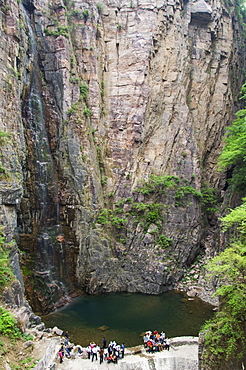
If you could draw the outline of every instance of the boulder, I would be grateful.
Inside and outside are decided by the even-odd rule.
[[[53,334],[55,334],[59,336],[61,336],[63,333],[63,331],[55,326],[52,330],[53,332]]]

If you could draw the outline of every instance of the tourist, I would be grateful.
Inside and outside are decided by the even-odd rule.
[[[147,346],[147,342],[148,342],[150,338],[150,334],[146,333],[145,334],[143,338],[144,345],[145,349]]]
[[[87,347],[86,350],[88,358],[91,362],[98,361],[98,353],[101,365],[105,360],[108,363],[112,362],[117,364],[118,359],[123,359],[125,354],[125,345],[123,342],[121,345],[115,341],[110,341],[107,348],[107,342],[105,337],[103,337],[102,345],[101,349],[95,342],[91,342]],[[154,332],[148,331],[145,332],[143,338],[145,348],[147,352],[152,353],[158,352],[164,350],[165,348],[168,352],[170,348],[170,339],[166,337],[165,331],[158,332],[156,329]],[[64,356],[71,358],[75,358],[76,354],[78,356],[82,354],[82,347],[79,345],[75,346],[71,343],[65,346],[63,341],[61,347],[58,353],[61,364],[64,360]],[[68,330],[64,335],[67,340],[69,337]]]
[[[149,339],[149,341],[147,343],[147,352],[152,352],[153,350],[153,341]]]
[[[113,352],[113,342],[111,341],[108,346],[108,351],[109,357]]]
[[[166,336],[165,333],[165,332],[162,331],[161,334],[161,336],[164,340]]]
[[[69,336],[68,331],[66,331],[64,337],[65,335],[65,345],[68,345],[69,341]]]
[[[163,332],[161,332],[160,339],[159,340],[161,344],[164,344],[165,337],[165,333]]]
[[[114,347],[114,354],[118,359],[120,354],[121,348],[121,346],[119,344],[115,344]]]
[[[104,359],[107,360],[105,359],[109,356],[108,349],[109,348],[105,348],[104,351]]]
[[[63,361],[63,357],[62,352],[59,351],[58,354],[60,363],[64,362]]]
[[[65,355],[68,357],[70,357],[70,354],[73,348],[73,345],[70,344],[70,345],[65,346]]]
[[[58,352],[58,354],[60,362],[61,364],[63,361],[64,353],[64,349],[63,345],[62,345]]]
[[[91,345],[88,345],[86,349],[86,350],[88,356],[88,358],[89,360],[92,352],[92,348]]]
[[[110,354],[110,355],[111,356],[107,357],[107,363],[108,363],[112,362],[117,364],[117,358],[114,354]]]
[[[102,347],[99,351],[100,363],[100,365],[103,361],[104,353],[105,349],[103,348]]]
[[[91,361],[93,362],[94,358],[95,358],[97,362],[97,354],[100,348],[99,346],[95,345],[93,346],[91,352],[92,350],[92,357]]]
[[[125,358],[124,357],[125,346],[124,343],[122,343],[121,348],[121,358]]]
[[[165,346],[166,350],[168,350],[169,352],[170,344],[170,339],[168,338],[166,338],[165,342]]]
[[[165,332],[163,331],[162,330],[160,334],[156,329],[153,333],[150,331],[146,331],[143,337],[144,347],[147,348],[147,352],[152,352],[161,351],[164,349],[165,349],[169,350],[170,346],[170,341],[167,337],[167,345],[165,340],[166,336]]]

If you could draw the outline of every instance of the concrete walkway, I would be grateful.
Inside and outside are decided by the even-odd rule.
[[[143,346],[135,347],[130,349],[126,349],[126,353],[124,358],[119,360],[117,364],[103,362],[100,366],[99,359],[97,361],[91,362],[91,360],[81,358],[69,359],[65,358],[63,363],[60,364],[56,358],[56,370],[107,370],[111,369],[120,370],[191,370],[198,370],[198,337],[180,337],[171,339],[171,344],[170,351],[165,350],[152,354],[147,353]]]

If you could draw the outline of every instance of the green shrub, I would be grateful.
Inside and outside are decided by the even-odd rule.
[[[159,236],[157,243],[163,248],[164,248],[164,249],[169,247],[172,243],[172,239],[169,238],[162,234],[162,235]]]
[[[225,145],[219,158],[218,163],[220,170],[231,169],[232,171],[232,176],[229,182],[237,191],[241,191],[245,194],[246,178],[245,151],[246,151],[246,127],[245,123],[246,119],[246,110],[245,108],[236,112],[236,119],[228,129],[226,135],[224,139]],[[242,98],[240,99],[246,100],[246,82],[242,87]]]
[[[130,197],[129,197],[125,199],[125,202],[128,203],[132,203],[133,201],[134,200]]]
[[[245,257],[246,249],[245,244],[235,243],[232,247],[228,248],[209,263],[208,268],[212,276],[220,277],[220,285],[215,294],[219,296],[220,302],[219,310],[211,320],[204,324],[203,328],[205,341],[205,351],[203,354],[203,359],[204,363],[210,365],[214,369],[222,369],[225,364],[231,364],[231,368],[239,368],[234,364],[235,359],[241,361],[245,355],[246,347],[246,337],[245,326],[246,308],[245,304],[246,300],[246,290],[245,277],[246,261]]]
[[[72,16],[73,17],[82,18],[82,16],[79,10],[75,9],[77,10],[73,10],[69,13],[69,17]]]
[[[116,216],[112,216],[110,220],[111,224],[114,226],[118,227],[122,227],[126,224],[127,220],[126,218],[120,218]]]
[[[145,203],[141,202],[137,203],[133,203],[132,206],[131,213],[140,212],[146,212],[144,211],[148,210],[149,205]]]
[[[11,139],[13,135],[10,133],[4,131],[0,131],[0,146],[2,146],[8,142],[10,142],[10,138]]]
[[[10,264],[9,253],[11,244],[9,243],[5,243],[5,238],[3,233],[3,229],[0,229],[0,291],[11,281],[14,279],[14,275],[13,270]]]
[[[82,14],[84,21],[87,21],[89,17],[89,11],[90,10],[86,9],[82,12]]]
[[[71,107],[72,108],[68,109],[67,114],[69,117],[74,113],[77,111],[79,106],[78,107],[78,103],[74,103]]]
[[[17,321],[11,313],[5,309],[1,307],[0,308],[0,333],[3,335],[5,335],[11,338],[19,338],[21,335],[21,333],[18,327],[17,326]]]
[[[80,85],[80,93],[83,99],[86,100],[88,96],[88,86],[84,84]]]
[[[89,108],[85,108],[83,112],[85,116],[86,117],[90,117],[91,115],[91,110]]]
[[[25,341],[33,340],[33,336],[31,334],[27,333],[22,333],[21,335],[22,339],[27,340]]]
[[[245,278],[246,264],[246,203],[245,197],[242,205],[234,209],[226,216],[221,219],[224,230],[231,228],[232,236],[230,246],[218,255],[208,262],[207,268],[212,279],[219,278],[218,287],[215,294],[219,297],[219,309],[214,318],[207,322],[203,327],[205,343],[205,350],[203,353],[203,363],[212,369],[221,369],[226,368],[235,369],[239,369],[244,361],[246,350],[246,329],[245,325],[246,311],[246,282]],[[237,239],[232,242],[235,237],[233,234],[237,234]]]
[[[101,184],[104,185],[108,182],[107,181],[108,177],[106,176],[104,176],[101,180]]]
[[[162,194],[166,192],[164,191],[168,188],[174,188],[180,181],[179,177],[173,176],[167,176],[157,175],[151,174],[149,180],[144,182],[143,183],[140,187],[135,189],[134,192],[139,192],[143,194],[157,193]]]
[[[79,78],[74,76],[71,76],[69,80],[71,82],[69,83],[75,84],[79,82]]]
[[[58,26],[56,30],[53,30],[55,31],[48,29],[50,28],[46,28],[44,31],[46,36],[52,36],[57,37],[61,35],[65,36],[65,37],[69,38],[69,32],[67,27],[62,26]]]
[[[142,181],[140,186],[135,189],[133,193],[144,193],[143,202],[135,201],[130,197],[121,200],[115,203],[114,209],[105,209],[100,212],[97,222],[111,226],[121,227],[121,239],[127,237],[127,225],[130,225],[134,227],[138,225],[141,227],[143,232],[146,232],[151,224],[157,225],[156,226],[155,240],[156,238],[156,234],[160,234],[163,227],[164,214],[164,210],[169,208],[170,200],[173,200],[175,195],[175,206],[177,206],[177,200],[185,198],[186,193],[196,197],[202,203],[204,200],[201,193],[191,186],[187,185],[181,187],[181,184],[187,184],[188,180],[181,179],[175,176],[165,176],[152,174],[147,181]],[[161,247],[166,248],[171,245],[172,240],[163,235],[158,238],[158,243]],[[100,164],[102,156],[100,147],[97,147],[97,155],[99,163]],[[169,189],[169,199],[165,196],[164,196]],[[102,184],[106,181],[105,177],[102,177]],[[164,205],[165,199],[169,203]],[[138,199],[139,194],[133,198]],[[180,201],[180,206],[183,205]]]
[[[204,210],[207,213],[213,213],[219,210],[217,206],[221,203],[221,200],[219,194],[218,189],[212,188],[207,185],[205,185],[205,186],[201,188],[202,202]]]
[[[7,173],[7,169],[3,166],[1,162],[0,163],[0,173],[2,174],[6,174]]]
[[[97,218],[97,222],[103,225],[108,224],[110,223],[110,219],[112,215],[112,210],[104,208],[104,209],[101,210]]]
[[[199,198],[202,198],[202,194],[198,191],[192,187],[190,186],[180,186],[176,192],[175,197],[177,199],[179,199],[183,197],[187,194],[191,194]]]
[[[115,214],[112,210],[106,208],[101,210],[97,218],[97,222],[103,225],[107,225],[106,224],[117,227],[123,227],[127,220],[126,218],[121,218],[116,215]]]

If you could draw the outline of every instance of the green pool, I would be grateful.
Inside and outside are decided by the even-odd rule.
[[[114,340],[120,343],[124,342],[126,346],[134,346],[142,343],[141,334],[147,330],[153,330],[164,331],[168,337],[192,335],[196,337],[203,322],[213,316],[213,307],[197,298],[191,300],[182,293],[174,291],[170,291],[157,296],[153,295],[121,293],[117,294],[104,294],[93,296],[83,295],[78,298],[63,308],[42,318],[47,327],[52,327],[56,326],[63,330],[69,330],[70,338],[74,343],[86,346],[90,341],[94,341],[101,345],[103,336],[106,336],[107,341]]]

